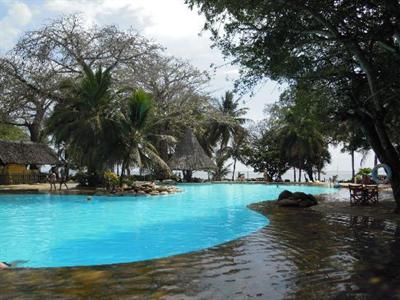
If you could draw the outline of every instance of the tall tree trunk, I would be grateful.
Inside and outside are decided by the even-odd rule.
[[[183,170],[182,173],[183,173],[183,177],[186,182],[190,182],[192,181],[192,177],[193,171],[191,170]]]
[[[317,168],[317,175],[318,181],[321,181],[321,171],[323,167],[323,164],[321,155],[320,154],[318,163]]]
[[[376,167],[378,163],[378,158],[375,152],[374,159],[374,167]]]
[[[296,182],[296,176],[297,178],[296,171],[296,167],[293,167],[293,170],[294,182]]]
[[[120,183],[119,182],[120,186],[121,188],[123,185],[123,180],[125,176],[125,173],[127,169],[127,165],[126,160],[123,160],[122,163],[121,168]]]
[[[377,75],[377,68],[373,64],[373,60],[369,60],[361,48],[357,43],[349,41],[344,41],[345,45],[353,54],[359,63],[360,66],[367,76],[368,84],[373,107],[372,113],[368,112],[357,112],[362,119],[362,124],[367,134],[368,139],[380,162],[386,164],[391,168],[392,174],[391,184],[394,198],[396,202],[396,212],[400,214],[400,157],[392,143],[387,132],[384,122],[384,116],[381,97],[385,97],[377,91],[382,87]]]
[[[302,177],[301,179],[302,173],[303,163],[300,159],[299,164],[299,172],[298,181],[299,183],[302,182]]]
[[[314,180],[313,176],[313,172],[311,168],[307,168],[306,172],[308,176],[310,181],[313,182]]]
[[[236,169],[236,163],[237,159],[235,157],[234,159],[233,170],[232,177],[232,181],[234,181]]]
[[[30,136],[30,140],[33,142],[40,142],[41,138],[40,137],[40,125],[34,123],[27,126],[29,131]]]
[[[350,153],[351,157],[352,174],[352,181],[354,184],[355,180],[355,154],[353,149]]]
[[[36,113],[33,120],[32,121],[29,125],[27,125],[30,135],[30,138],[32,142],[41,142],[42,137],[41,134],[42,125],[44,117],[45,112],[44,109],[37,109]]]
[[[372,148],[376,154],[380,162],[386,164],[391,168],[392,174],[391,185],[393,193],[394,198],[396,202],[396,208],[395,212],[400,213],[400,157],[390,140],[385,127],[382,120],[373,118],[366,114],[359,114],[370,144]]]

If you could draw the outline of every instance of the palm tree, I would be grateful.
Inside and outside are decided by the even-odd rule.
[[[370,146],[366,137],[364,133],[361,129],[360,125],[354,122],[347,121],[341,124],[336,137],[339,141],[343,143],[343,148],[342,146],[341,152],[347,152],[351,155],[352,175],[352,181],[356,180],[355,179],[355,153],[359,151],[364,154],[364,160],[370,148]]]
[[[101,170],[103,170],[112,158],[112,148],[115,141],[113,133],[117,125],[114,118],[114,114],[113,95],[111,89],[111,76],[109,68],[104,71],[99,67],[96,72],[84,65],[83,72],[83,76],[75,80],[65,82],[63,86],[66,95],[65,99],[56,105],[52,114],[49,118],[47,124],[47,129],[56,144],[65,143],[72,158],[82,166],[86,167],[89,174],[92,180],[89,184],[96,184],[95,179]]]
[[[220,141],[220,149],[225,148],[228,144],[231,139],[238,131],[242,129],[242,125],[247,121],[243,116],[247,113],[248,108],[240,108],[239,100],[234,100],[234,95],[231,91],[227,91],[221,101],[216,104],[216,108],[217,116],[211,123],[208,130],[208,138],[211,144],[215,145]]]
[[[232,181],[234,181],[235,177],[236,167],[237,161],[244,162],[244,151],[248,141],[247,140],[247,131],[241,128],[241,129],[237,131],[233,137],[231,145],[227,147],[229,156],[233,159]]]
[[[283,137],[281,143],[281,147],[283,154],[293,166],[299,168],[299,181],[301,181],[301,172],[304,168],[307,161],[317,162],[325,150],[326,148],[326,143],[322,134],[318,130],[312,120],[307,119],[290,111],[286,113],[285,120],[285,124],[281,130]],[[308,168],[307,172],[311,180],[313,180],[312,169]]]
[[[171,136],[156,134],[155,123],[153,117],[153,103],[152,96],[141,89],[137,89],[126,99],[127,106],[123,113],[121,113],[118,119],[118,129],[117,133],[119,142],[116,150],[118,154],[118,160],[122,163],[121,180],[124,175],[126,170],[131,166],[137,166],[141,168],[155,166],[159,167],[170,175],[170,169],[163,159],[159,155],[158,151],[154,145],[156,140],[162,139],[171,142],[175,142],[175,139]]]
[[[226,176],[229,174],[229,169],[231,165],[232,164],[225,165],[226,161],[229,159],[229,155],[227,151],[227,150],[228,149],[218,150],[215,159],[215,163],[216,167],[212,172],[214,182],[215,181],[220,181]]]

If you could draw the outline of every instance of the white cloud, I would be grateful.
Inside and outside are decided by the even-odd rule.
[[[6,13],[4,17],[0,21],[0,50],[4,51],[8,49],[12,46],[16,39],[21,33],[27,25],[31,22],[32,18],[32,13],[29,7],[25,3],[19,2],[5,2]]]
[[[189,10],[182,0],[159,1],[159,0],[142,0],[134,2],[143,7],[144,12],[152,16],[151,20],[153,22],[152,26],[149,26],[146,31],[150,34],[157,36],[161,36],[178,39],[195,36],[201,30],[204,23],[204,19],[196,13]]]
[[[130,22],[129,26],[141,27],[141,23],[145,21],[146,17],[141,14],[139,9],[131,4],[132,1],[120,0],[116,1],[108,0],[46,0],[43,5],[43,8],[48,11],[57,14],[64,14],[81,13],[85,18],[87,25],[107,23],[107,24],[116,23],[124,27],[124,22]]]
[[[198,33],[202,27],[203,22],[203,18],[196,13],[189,10],[183,1],[179,0],[159,1],[161,0],[137,0],[135,1],[129,0],[46,0],[43,5],[44,9],[59,14],[82,13],[86,18],[87,25],[96,23],[105,24],[115,23],[122,27],[128,27],[132,26],[146,34],[155,38],[164,37],[178,39],[191,36]]]

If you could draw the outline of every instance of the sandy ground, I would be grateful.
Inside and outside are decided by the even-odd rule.
[[[20,191],[27,190],[50,191],[50,187],[49,183],[40,183],[36,184],[27,184],[7,185],[0,185],[0,190],[22,190]],[[68,185],[68,189],[76,189],[76,188],[78,184],[72,182],[67,184]],[[67,189],[63,185],[62,190],[63,190]],[[59,189],[59,184],[57,184],[57,189]]]

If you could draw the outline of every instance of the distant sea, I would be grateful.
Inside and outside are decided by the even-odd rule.
[[[336,175],[338,176],[338,180],[350,180],[352,176],[352,172],[350,171],[342,171],[338,170],[340,171],[324,171],[321,175],[321,181],[326,180],[324,181],[328,181],[330,177],[331,178]],[[240,170],[236,172],[235,177],[236,179],[237,177],[239,172],[245,176],[247,180],[248,179],[263,178],[263,173],[259,173],[246,170],[245,171],[241,170]],[[193,173],[193,176],[199,178],[203,179],[207,179],[209,178],[207,172],[201,171],[197,171]],[[289,171],[285,173],[282,177],[283,180],[290,179],[288,180],[293,181],[293,170],[289,170]],[[231,173],[226,176],[227,179],[231,179],[232,175],[232,173]],[[306,181],[304,179],[304,173],[302,170],[302,181]],[[298,177],[298,169],[297,171],[297,179]]]

